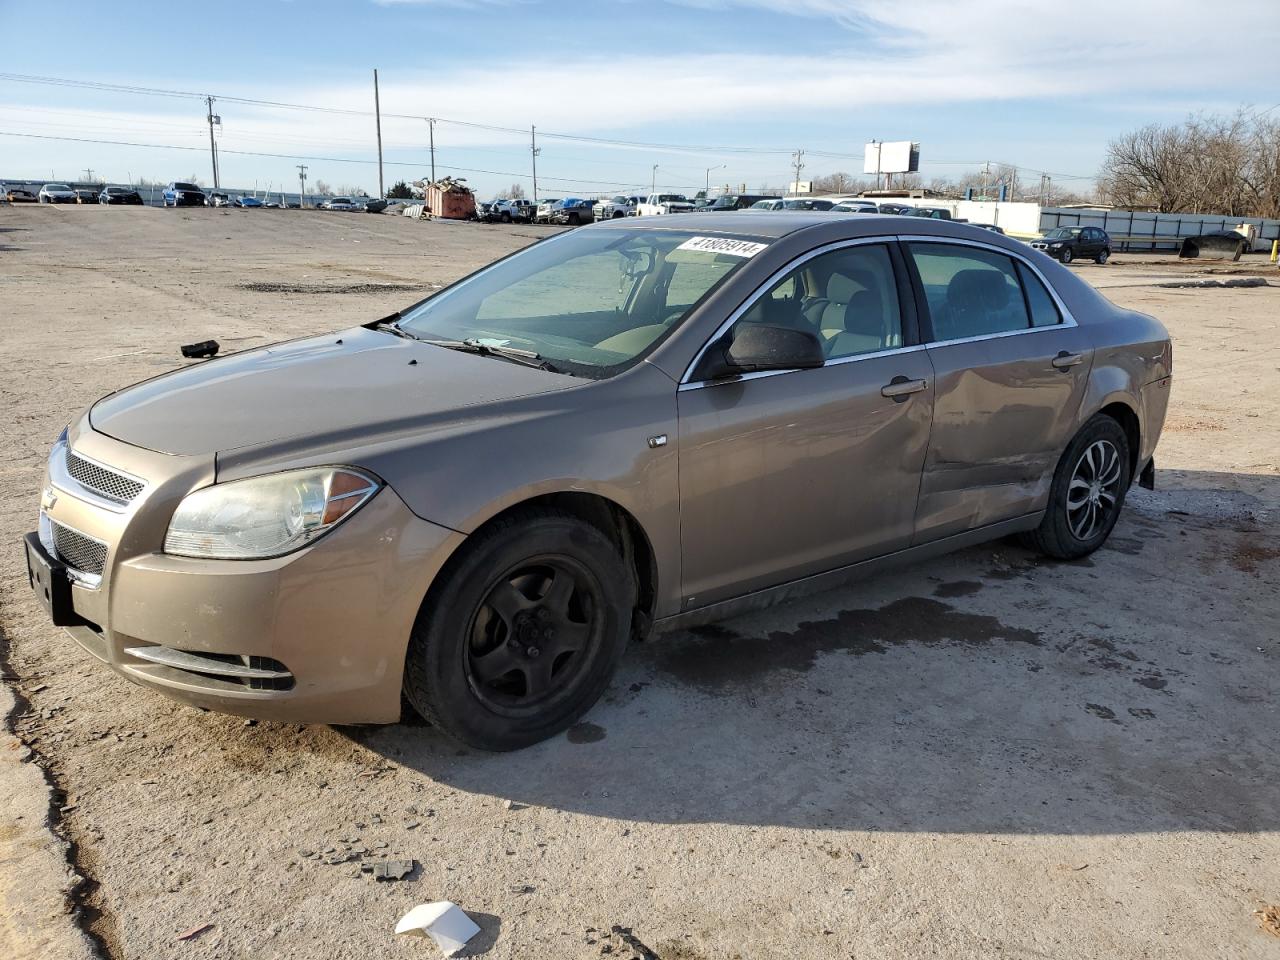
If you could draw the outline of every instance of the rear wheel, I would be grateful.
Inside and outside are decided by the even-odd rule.
[[[1104,247],[1097,255],[1095,258],[1095,262],[1100,265],[1104,264],[1108,261],[1110,254],[1110,250]]]
[[[634,581],[617,548],[603,532],[571,515],[558,512],[537,512],[509,517],[478,533],[442,575],[415,624],[405,666],[404,691],[411,704],[423,717],[465,744],[498,752],[528,746],[566,729],[595,703],[612,677],[627,642],[635,593]]]
[[[1071,247],[1068,246],[1063,248],[1060,255],[1060,261],[1065,264],[1070,263],[1073,259],[1074,255]]]
[[[1056,468],[1046,512],[1039,527],[1027,535],[1026,540],[1030,547],[1057,559],[1077,559],[1095,551],[1105,542],[1118,519],[1131,478],[1129,441],[1123,428],[1111,417],[1099,413],[1090,419],[1071,442]]]

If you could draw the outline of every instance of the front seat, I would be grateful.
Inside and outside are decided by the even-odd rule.
[[[1010,288],[1003,273],[996,270],[968,269],[957,272],[948,283],[946,309],[935,319],[935,336],[941,340],[962,338],[969,335],[969,331],[991,329],[991,316],[1004,313],[1009,306]]]

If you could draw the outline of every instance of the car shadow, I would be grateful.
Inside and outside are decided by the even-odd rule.
[[[632,648],[604,699],[567,733],[523,751],[495,755],[467,749],[421,723],[343,731],[376,752],[457,790],[624,821],[667,823],[706,822],[860,830],[1084,834],[1184,830],[1272,831],[1280,822],[1272,699],[1280,673],[1279,603],[1280,537],[1265,518],[1280,505],[1280,477],[1166,472],[1156,493],[1136,490],[1108,545],[1086,560],[1055,564],[1006,541],[967,550],[903,571],[701,629],[666,635]]]

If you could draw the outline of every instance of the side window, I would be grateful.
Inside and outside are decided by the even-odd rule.
[[[936,341],[946,341],[1024,329],[1029,326],[1027,311],[1013,261],[1003,254],[967,246],[930,243],[911,243],[910,250],[924,289]]]
[[[810,259],[787,274],[758,299],[738,322],[794,327],[812,332],[819,336],[828,360],[854,356],[903,346],[902,322],[892,261],[885,245],[856,245]]]
[[[1062,317],[1054,301],[1042,283],[1029,268],[1021,263],[1016,263],[1018,275],[1026,296],[1026,301],[1033,327],[1052,326],[1062,322]]]

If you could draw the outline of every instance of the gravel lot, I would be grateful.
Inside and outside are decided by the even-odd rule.
[[[411,222],[403,218],[306,212],[55,207],[0,209],[0,543],[0,631],[12,736],[0,767],[0,821],[0,955],[219,958],[435,957],[433,945],[391,936],[397,918],[415,903],[452,898],[483,925],[469,952],[496,958],[643,956],[610,929],[619,924],[663,960],[822,957],[1276,957],[1280,943],[1254,912],[1280,901],[1280,760],[1276,747],[1280,636],[1280,288],[1167,290],[1156,283],[1206,274],[1206,267],[1132,256],[1074,267],[1118,302],[1160,316],[1175,338],[1175,384],[1154,493],[1135,489],[1109,546],[1078,564],[1047,563],[1006,542],[965,551],[891,576],[632,649],[606,699],[570,734],[511,756],[467,752],[418,722],[382,728],[333,728],[245,722],[178,706],[109,673],[44,620],[28,590],[18,539],[34,525],[42,466],[53,438],[72,415],[105,392],[179,364],[178,344],[214,337],[231,350],[374,319],[547,232],[545,228]],[[412,856],[420,866],[404,881],[374,882],[357,860]],[[1261,255],[1223,270],[1277,276]],[[39,766],[54,786],[47,830]],[[93,939],[76,942],[75,916]]]

